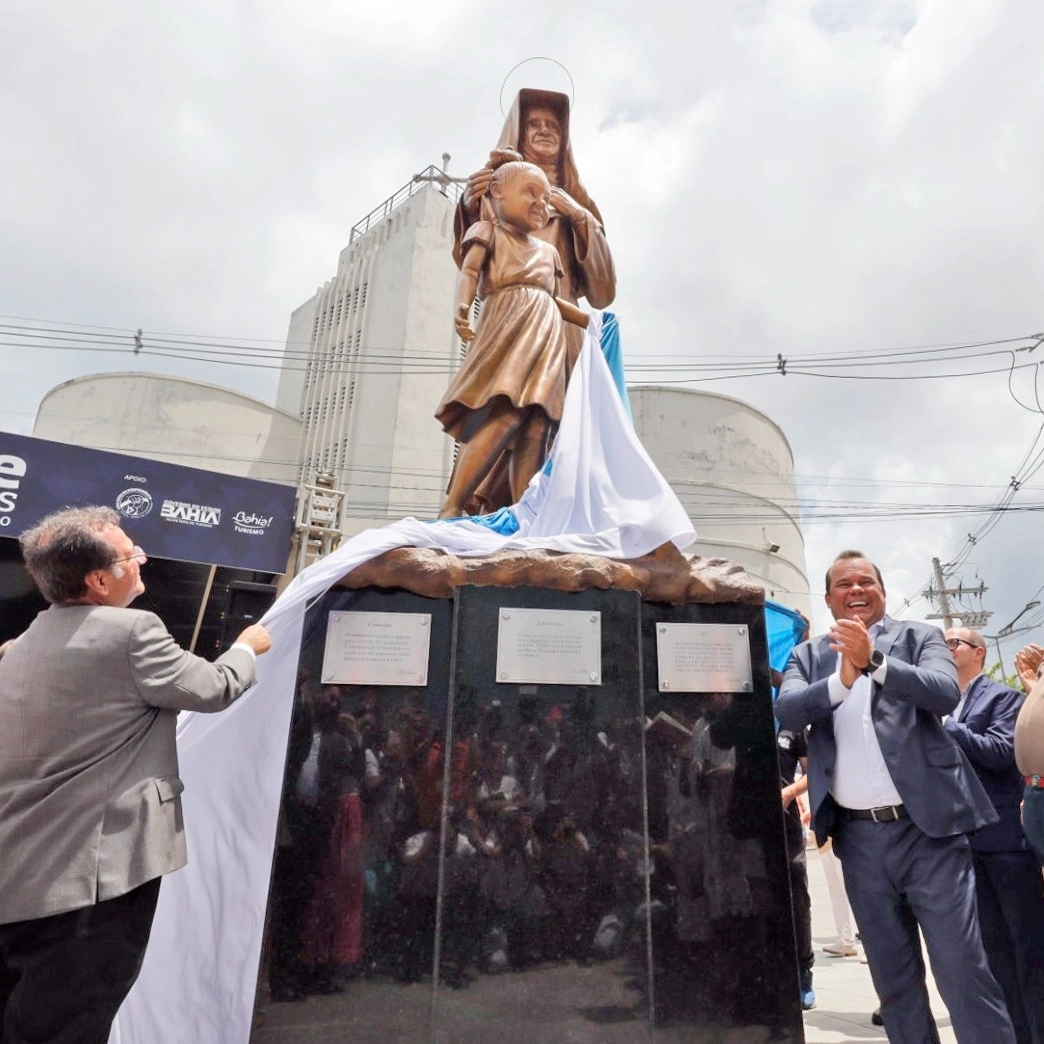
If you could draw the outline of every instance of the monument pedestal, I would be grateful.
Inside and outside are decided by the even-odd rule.
[[[310,610],[300,657],[306,680],[295,707],[263,973],[273,997],[252,1039],[258,1044],[298,1040],[505,1042],[626,1042],[652,1040],[723,1041],[747,1027],[744,1039],[803,1040],[763,611],[757,588],[735,567],[707,566],[719,581],[702,591],[715,605],[690,600],[697,568],[672,549],[635,564],[546,554],[489,562],[407,550],[367,563]],[[555,587],[457,584],[462,577],[487,579],[506,570],[513,577],[556,573]],[[304,1005],[281,1002],[308,993]]]

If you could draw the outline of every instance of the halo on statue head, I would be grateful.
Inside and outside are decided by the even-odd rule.
[[[569,108],[572,109],[575,92],[574,82],[567,68],[560,62],[555,59],[544,56],[534,56],[518,62],[506,75],[502,84],[500,94],[500,104],[502,115],[507,116],[508,110],[505,106],[505,90],[514,74],[524,66],[537,62],[549,63],[562,73],[556,73],[552,78],[560,81],[556,84],[548,83],[541,83],[538,88],[559,92],[567,95],[569,102]],[[537,87],[533,82],[522,82],[519,77],[520,83],[506,95],[509,99],[526,87]],[[565,90],[561,74],[563,74],[569,90]]]

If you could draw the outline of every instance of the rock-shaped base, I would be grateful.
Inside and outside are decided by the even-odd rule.
[[[510,587],[527,586],[571,592],[592,589],[637,590],[644,600],[677,605],[735,603],[763,605],[765,590],[739,566],[724,559],[684,555],[670,542],[647,555],[631,560],[617,560],[591,554],[565,553],[546,550],[506,551],[483,557],[461,557],[437,550],[417,548],[397,548],[370,560],[344,576],[338,586],[353,589],[371,587],[404,589],[419,595],[436,598],[452,597],[454,588],[465,585]]]

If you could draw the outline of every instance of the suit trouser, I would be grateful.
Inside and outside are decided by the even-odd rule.
[[[925,835],[908,817],[881,824],[868,820],[839,820],[833,846],[842,863],[849,897],[860,931],[889,1041],[893,1044],[938,1044],[939,1038],[930,1009],[918,926],[924,935],[937,987],[948,1010],[958,1044],[1017,1044],[1002,993],[988,966],[980,934],[970,845],[964,835],[936,839]]]
[[[161,879],[156,878],[123,895],[88,907],[52,916],[0,925],[0,1043],[5,1044],[106,1044],[114,1017],[140,971],[155,912]]]
[[[1044,1044],[1044,884],[1035,856],[1029,851],[1009,852],[973,852],[980,927],[990,966],[1005,996],[1019,1044]]]

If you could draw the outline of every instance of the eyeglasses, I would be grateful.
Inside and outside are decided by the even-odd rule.
[[[123,558],[115,560],[112,565],[122,564],[127,562],[136,561],[142,565],[146,563],[148,559],[144,551],[140,546],[134,545],[132,549],[132,554]]]
[[[945,639],[945,643],[950,650],[957,650],[962,643],[972,649],[983,648],[985,646],[979,646],[964,639],[956,638]]]

